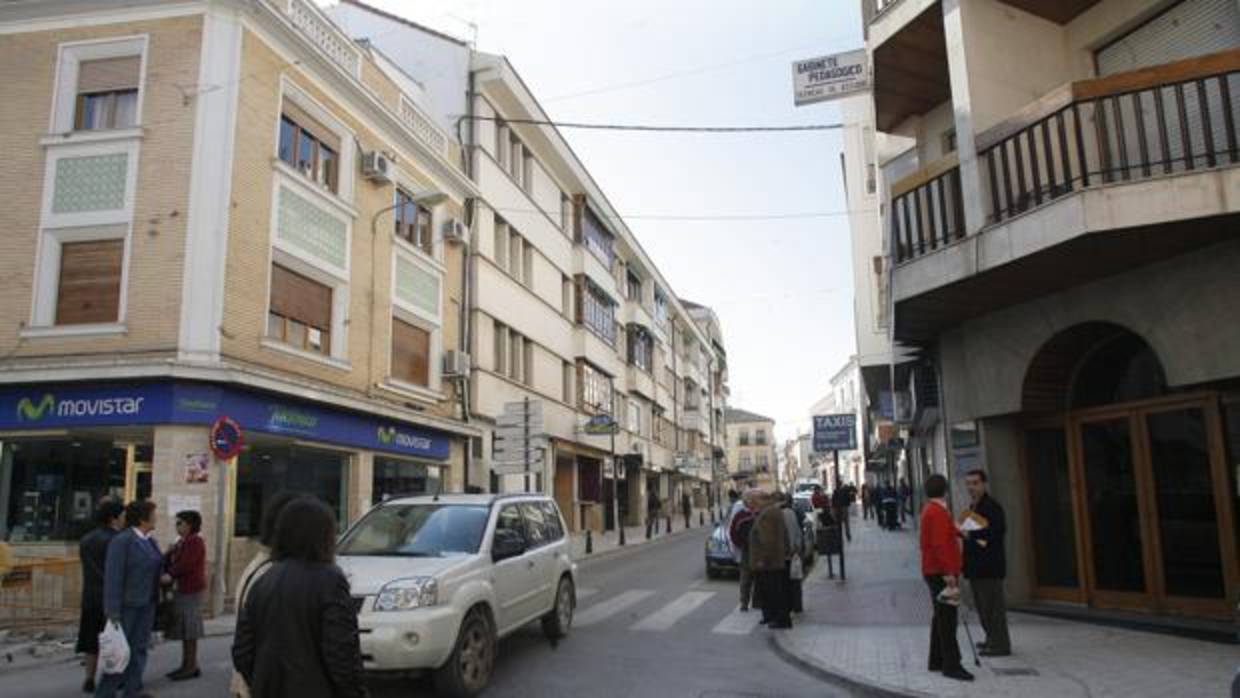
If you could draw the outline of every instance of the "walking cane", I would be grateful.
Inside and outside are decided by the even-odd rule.
[[[981,666],[980,660],[975,643],[974,643],[969,626],[968,619],[970,607],[966,604],[962,603],[961,605],[964,611],[962,618],[962,622],[964,626],[970,649],[971,649],[976,668]]]

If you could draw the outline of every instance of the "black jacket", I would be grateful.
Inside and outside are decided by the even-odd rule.
[[[101,526],[90,531],[80,540],[79,549],[83,582],[82,587],[82,608],[103,609],[104,577],[108,545],[118,532],[111,527]]]
[[[973,507],[973,511],[988,520],[989,525],[984,529],[970,533],[963,544],[963,575],[969,579],[1005,579],[1006,566],[1005,542],[1006,524],[1004,510],[988,493]],[[985,547],[978,544],[981,539],[988,543]]]
[[[238,619],[232,652],[234,666],[250,686],[252,698],[361,698],[366,696],[356,614],[353,610],[347,579],[338,567],[331,564],[280,560],[252,584]]]

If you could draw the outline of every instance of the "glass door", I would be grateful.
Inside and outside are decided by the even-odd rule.
[[[1067,434],[1061,418],[1058,423],[1032,426],[1025,431],[1025,463],[1028,488],[1031,535],[1033,546],[1034,579],[1039,597],[1069,601],[1082,601],[1079,569],[1075,501],[1068,453]]]
[[[1150,608],[1150,593],[1146,528],[1147,517],[1142,501],[1134,437],[1134,418],[1129,414],[1082,419],[1078,422],[1079,460],[1083,472],[1086,537],[1086,560],[1089,573],[1087,588],[1092,604],[1100,606]]]
[[[1226,476],[1219,449],[1212,447],[1213,416],[1203,404],[1144,412],[1142,417],[1152,478],[1151,499],[1155,511],[1157,590],[1161,605],[1173,610],[1226,612],[1226,583],[1220,533],[1224,529],[1218,497],[1227,492]]]

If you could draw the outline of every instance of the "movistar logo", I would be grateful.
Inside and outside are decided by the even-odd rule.
[[[432,443],[430,439],[399,431],[395,426],[377,428],[377,436],[380,443],[386,445],[394,445],[399,447],[420,450],[431,449]]]
[[[23,398],[18,402],[17,409],[17,416],[19,420],[34,421],[38,421],[55,406],[55,397],[51,394],[44,394],[38,404],[33,403],[30,398]]]
[[[394,441],[396,434],[396,429],[393,427],[383,428],[385,427],[378,427],[377,433],[378,440],[383,444],[389,445]]]

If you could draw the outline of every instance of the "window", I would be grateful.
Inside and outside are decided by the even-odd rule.
[[[616,329],[614,315],[615,307],[613,302],[601,289],[585,276],[579,276],[577,282],[577,322],[585,327],[610,345],[615,345],[616,339]]]
[[[575,372],[573,365],[565,361],[562,364],[562,399],[564,403],[572,404],[574,395],[573,378]]]
[[[573,318],[573,284],[571,279],[566,275],[562,275],[562,312],[566,318]]]
[[[580,405],[584,410],[596,413],[612,413],[611,383],[608,376],[589,363],[583,361],[578,363],[578,383],[580,387]]]
[[[375,456],[374,460],[372,480],[372,502],[380,502],[397,495],[436,494],[441,490],[441,469],[437,466],[379,456]]]
[[[393,378],[422,387],[430,387],[430,356],[431,332],[394,317],[392,321],[392,337],[391,374]]]
[[[527,541],[520,509],[518,504],[510,504],[502,507],[497,518],[496,527],[496,532],[503,531],[512,531],[521,541]]]
[[[629,400],[627,404],[627,423],[630,431],[640,436],[643,435],[642,422],[642,412],[640,403],[635,400]]]
[[[515,381],[530,384],[533,378],[533,358],[534,344],[519,333],[497,321],[494,321],[494,369],[496,373],[503,375]]]
[[[666,388],[674,390],[678,383],[674,370],[670,367],[664,367],[664,380],[663,384]]]
[[[307,114],[293,104],[286,101],[280,123],[278,153],[280,159],[312,181],[334,193],[338,185],[340,139],[333,132],[317,123]]]
[[[493,362],[492,366],[494,371],[501,374],[505,374],[507,366],[508,338],[508,331],[507,327],[498,321],[493,322],[494,345]]]
[[[653,437],[656,443],[664,444],[666,433],[664,412],[663,408],[657,405],[652,405],[652,427]]]
[[[332,289],[311,279],[277,264],[272,264],[272,271],[267,334],[271,338],[299,349],[325,354],[331,354]]]
[[[614,237],[604,226],[593,210],[587,207],[584,211],[582,222],[581,243],[600,261],[611,271],[615,260],[614,245]]]
[[[628,327],[628,362],[648,373],[652,370],[653,336],[642,326],[634,324]]]
[[[509,136],[509,129],[506,123],[501,119],[496,119],[495,126],[495,134],[494,153],[496,161],[502,169],[505,167],[507,160]]]
[[[738,434],[739,441],[739,445],[744,446],[749,445],[749,434],[748,430],[741,429]]]
[[[951,128],[942,133],[941,140],[941,144],[943,155],[947,155],[956,151],[957,149],[957,133],[955,129]]]
[[[748,454],[742,454],[739,458],[739,465],[740,469],[745,470],[749,469],[752,463],[751,458]]]
[[[138,87],[140,78],[141,56],[134,55],[82,61],[79,65],[76,101],[74,112],[74,130],[121,129],[135,127],[137,119]]]
[[[642,303],[642,280],[630,270],[626,275],[626,282],[625,286],[626,292],[626,299],[638,303]]]
[[[520,235],[509,226],[508,259],[508,273],[516,280],[521,281],[523,269],[523,241]]]
[[[496,215],[494,227],[494,261],[501,269],[508,270],[508,264],[509,229],[507,223],[500,217]]]
[[[430,210],[415,203],[412,196],[399,187],[395,194],[395,207],[394,211],[395,225],[395,233],[398,238],[403,239],[424,252],[428,255],[433,255],[432,214]]]
[[[113,447],[112,441],[93,441],[75,436],[56,440],[17,441],[7,440],[0,448],[0,472],[5,473],[6,485],[0,504],[0,540],[23,542],[77,540],[95,526],[91,517],[102,495],[124,496],[127,451]]]
[[[654,314],[656,322],[661,325],[666,325],[668,318],[668,300],[664,293],[661,289],[656,288],[654,296]]]
[[[539,504],[543,512],[543,520],[546,532],[547,542],[556,542],[564,537],[564,531],[558,509],[555,504],[549,501],[544,501]]]
[[[525,502],[520,505],[522,513],[524,517],[529,547],[536,548],[548,543],[550,539],[541,503],[537,502]]]
[[[571,235],[572,215],[572,202],[569,196],[561,192],[560,203],[560,223],[562,231],[565,235]]]
[[[522,242],[523,255],[522,260],[522,272],[520,278],[525,286],[532,289],[534,286],[534,262],[535,250],[528,242],[523,239]]]
[[[529,150],[522,146],[523,164],[521,177],[519,179],[523,190],[528,193],[532,193],[533,185],[535,164],[536,162]]]
[[[767,441],[766,437],[766,433],[764,429],[756,429],[755,432],[755,444],[761,446],[766,445]]]
[[[234,535],[241,537],[258,536],[265,505],[280,491],[287,490],[305,493],[316,497],[332,509],[341,528],[348,524],[345,507],[349,456],[340,453],[294,446],[266,446],[257,444],[242,452],[238,459],[236,485],[236,512],[234,520]]]
[[[57,325],[118,322],[124,243],[121,239],[97,241],[64,243],[61,247],[61,262],[57,294],[55,321]]]

